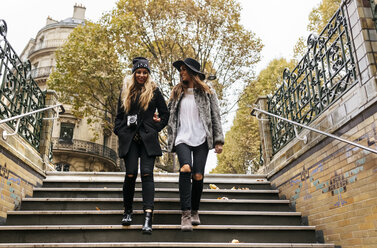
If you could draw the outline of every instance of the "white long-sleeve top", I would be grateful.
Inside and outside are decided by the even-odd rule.
[[[194,97],[193,88],[188,88],[185,93],[181,100],[179,108],[179,123],[177,135],[175,142],[175,146],[179,144],[184,143],[190,146],[198,146],[204,143],[206,139],[206,133],[199,115],[198,108],[195,101]]]

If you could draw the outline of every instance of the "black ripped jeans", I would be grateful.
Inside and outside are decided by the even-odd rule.
[[[135,184],[138,172],[138,163],[140,157],[140,166],[142,186],[143,208],[144,210],[149,209],[154,210],[154,193],[155,189],[154,185],[153,170],[156,156],[148,156],[144,145],[141,140],[137,142],[133,140],[130,147],[129,151],[124,159],[126,170],[126,174],[123,186],[123,201],[125,210],[132,210],[134,194],[135,190]]]
[[[204,177],[200,180],[195,180],[192,175],[199,174],[204,175],[205,166],[209,150],[208,147],[207,142],[205,142],[199,146],[193,147],[183,143],[177,145],[175,148],[181,169],[183,165],[188,164],[191,168],[191,172],[180,172],[179,177],[179,190],[180,194],[181,210],[198,210],[201,197],[203,189],[203,181]]]

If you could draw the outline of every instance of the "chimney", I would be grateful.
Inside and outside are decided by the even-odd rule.
[[[83,5],[79,4],[75,4],[74,7],[73,15],[73,19],[85,20],[85,13],[86,9]]]
[[[57,23],[57,21],[53,19],[49,16],[48,16],[46,20],[46,25],[53,24],[53,23]]]

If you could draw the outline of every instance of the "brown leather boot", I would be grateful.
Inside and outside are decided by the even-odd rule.
[[[184,210],[183,212],[182,210],[181,225],[181,231],[186,232],[191,232],[193,229],[191,221],[191,210]]]

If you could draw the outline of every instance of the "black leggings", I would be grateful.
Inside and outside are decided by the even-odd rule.
[[[125,210],[132,210],[133,201],[135,188],[135,183],[138,173],[138,161],[140,156],[140,166],[142,186],[143,208],[144,210],[149,209],[153,210],[154,206],[154,184],[153,171],[155,159],[155,156],[148,156],[145,147],[143,143],[136,142],[132,140],[130,148],[124,160],[126,169],[126,173],[124,182],[123,187],[123,201]]]
[[[199,174],[204,175],[205,166],[209,149],[208,148],[207,141],[199,146],[193,147],[183,143],[179,144],[175,148],[181,168],[187,163],[191,168],[191,172],[180,172],[179,179],[179,187],[181,206],[181,210],[198,210],[203,188],[203,178],[200,180],[195,180],[192,175]],[[192,178],[192,184],[190,183]]]

